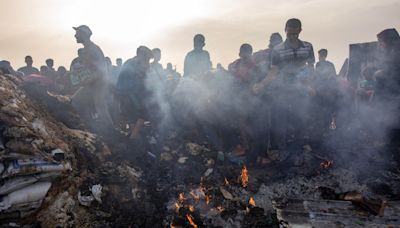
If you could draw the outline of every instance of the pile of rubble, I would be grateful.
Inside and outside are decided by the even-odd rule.
[[[95,135],[85,131],[72,129],[59,122],[40,104],[31,99],[23,89],[22,81],[17,77],[9,75],[0,75],[0,104],[0,173],[1,177],[0,192],[0,220],[2,225],[17,221],[20,224],[31,224],[38,223],[46,227],[69,226],[91,227],[99,221],[99,217],[108,218],[117,213],[111,205],[104,205],[109,211],[103,212],[97,208],[104,204],[102,198],[108,197],[108,192],[120,191],[123,185],[130,186],[129,191],[131,196],[132,186],[136,186],[142,172],[126,164],[114,164],[110,162],[105,162],[105,157],[110,156],[110,150]],[[119,179],[117,188],[103,178],[104,176]],[[116,197],[115,203],[121,202],[121,198]]]
[[[400,199],[400,171],[394,167],[377,170],[370,174],[360,173],[358,166],[342,167],[339,160],[333,161],[330,155],[308,145],[303,148],[304,164],[299,168],[281,162],[261,168],[246,166],[229,158],[225,152],[215,150],[207,143],[195,138],[177,136],[177,132],[172,132],[162,142],[150,130],[143,145],[130,144],[126,137],[105,138],[109,135],[97,136],[84,130],[83,126],[69,108],[68,102],[36,87],[25,87],[19,78],[8,75],[0,75],[0,164],[0,226],[40,225],[46,227],[113,227],[117,226],[146,227],[281,227],[296,225],[314,226],[338,224],[340,219],[344,225],[400,225],[395,215],[400,212],[400,206],[393,200]],[[357,207],[353,205],[367,206],[367,210]],[[54,107],[64,107],[62,112]],[[351,219],[344,219],[350,213]]]

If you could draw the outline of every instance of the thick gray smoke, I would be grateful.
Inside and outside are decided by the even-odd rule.
[[[209,131],[205,131],[206,134],[213,134],[221,128],[236,131],[240,126],[240,120],[248,118],[250,131],[254,130],[259,124],[269,128],[268,122],[276,120],[270,118],[269,113],[275,111],[272,106],[282,104],[293,104],[290,110],[282,110],[278,115],[287,115],[289,111],[291,116],[287,118],[288,124],[288,131],[286,136],[289,141],[292,133],[304,144],[316,142],[321,146],[320,150],[324,150],[331,159],[338,159],[362,169],[368,168],[369,160],[375,157],[385,157],[385,145],[388,141],[391,129],[398,124],[397,106],[392,103],[374,99],[366,101],[360,99],[357,94],[358,83],[363,79],[360,74],[354,84],[350,85],[355,76],[347,74],[348,82],[343,78],[337,78],[327,87],[321,87],[308,72],[301,72],[296,76],[298,80],[294,85],[295,90],[303,92],[291,94],[289,89],[287,94],[276,93],[277,89],[287,87],[284,81],[277,79],[263,90],[260,94],[252,94],[251,89],[239,87],[235,77],[227,71],[221,70],[214,70],[200,79],[181,78],[175,90],[169,95],[165,88],[164,83],[156,74],[150,73],[145,84],[153,93],[152,101],[157,104],[160,118],[160,132],[166,132],[161,129],[204,127]],[[350,68],[358,61],[357,71],[360,73],[364,67],[377,63],[368,59],[354,59],[358,57],[351,56]],[[268,145],[270,139],[269,135],[265,135],[264,140]],[[270,111],[261,113],[262,117],[253,114],[259,113],[266,109]],[[322,118],[320,113],[327,109]],[[321,101],[321,95],[326,97]],[[295,150],[301,150],[300,146]],[[330,91],[322,95],[325,91]]]

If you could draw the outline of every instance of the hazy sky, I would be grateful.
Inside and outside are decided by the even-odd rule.
[[[339,68],[348,54],[348,44],[353,43],[375,41],[377,33],[386,28],[400,28],[400,0],[257,0],[114,0],[110,1],[94,0],[0,0],[0,25],[1,29],[0,44],[0,59],[8,59],[16,69],[24,65],[24,55],[32,55],[36,67],[43,65],[46,58],[54,58],[56,67],[62,65],[69,67],[70,62],[76,55],[80,45],[75,42],[73,26],[87,24],[93,31],[92,40],[100,46],[105,54],[115,63],[115,58],[121,57],[125,60],[135,55],[136,48],[140,45],[145,45],[151,48],[159,47],[162,51],[162,63],[172,62],[181,72],[184,57],[192,48],[192,38],[197,33],[203,33],[207,39],[205,49],[209,51],[213,64],[222,63],[225,67],[237,58],[239,46],[243,43],[251,43],[255,51],[267,48],[269,35],[274,32],[280,32],[284,37],[284,25],[287,19],[294,17],[301,19],[304,31],[300,34],[300,39],[312,42],[315,52],[322,47],[329,50],[328,58]]]

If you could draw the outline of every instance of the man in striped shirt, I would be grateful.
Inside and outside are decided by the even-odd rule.
[[[278,160],[285,159],[287,152],[287,137],[289,134],[288,130],[291,124],[295,132],[295,145],[303,144],[305,124],[308,115],[307,100],[312,91],[308,84],[314,73],[314,68],[315,58],[312,44],[308,42],[300,40],[299,35],[302,30],[301,21],[295,18],[287,20],[285,27],[286,40],[273,48],[271,62],[271,68],[264,80],[254,86],[253,91],[258,93],[265,88],[271,91],[272,96],[271,135],[271,151],[278,151],[279,156]]]

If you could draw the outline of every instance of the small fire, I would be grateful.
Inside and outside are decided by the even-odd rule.
[[[256,204],[254,199],[252,198],[254,197],[250,197],[249,201],[249,205],[254,206],[252,207],[256,207]]]
[[[194,206],[193,205],[189,205],[189,210],[192,212],[194,212]]]
[[[221,206],[217,206],[217,210],[220,212],[223,212],[224,210],[225,209]]]
[[[179,203],[182,204],[183,204],[186,199],[184,196],[184,193],[179,193]]]
[[[179,213],[179,209],[182,207],[177,203],[175,203],[176,211],[176,213]]]
[[[186,215],[186,216],[190,224],[193,228],[197,228],[198,227],[194,222],[194,218],[189,214]]]
[[[210,203],[210,198],[207,194],[205,197],[205,201],[207,205]]]
[[[248,171],[246,166],[244,164],[241,172],[240,179],[240,180],[243,187],[246,188],[248,184]]]
[[[229,182],[225,176],[224,181],[224,185],[227,186],[229,185]]]
[[[333,161],[327,160],[326,160],[320,163],[321,170],[322,169],[327,169],[333,165]]]

